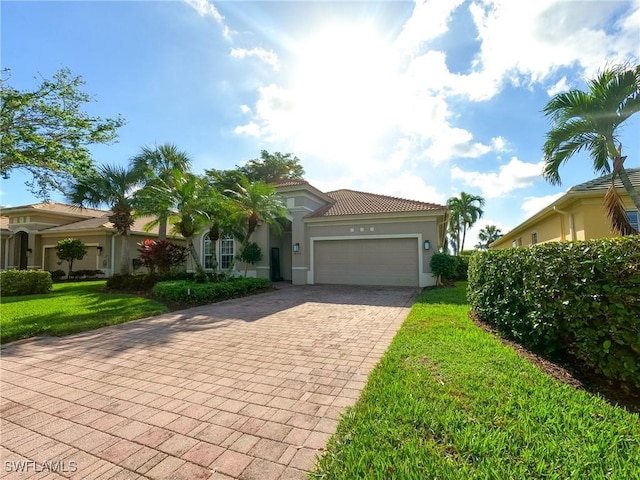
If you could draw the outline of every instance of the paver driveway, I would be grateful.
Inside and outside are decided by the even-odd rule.
[[[410,308],[417,291],[409,289],[308,286],[286,287],[273,292],[182,311],[62,338],[49,338],[3,347],[0,373],[2,478],[153,479],[246,479],[305,478],[336,426],[340,413],[357,398],[371,368],[379,360]]]

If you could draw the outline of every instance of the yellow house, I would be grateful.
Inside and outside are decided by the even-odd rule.
[[[561,197],[492,243],[490,247],[500,249],[556,241],[586,240],[591,239],[618,236],[612,230],[604,205],[604,196],[611,183],[611,174],[572,187]],[[615,185],[623,200],[629,221],[636,230],[640,230],[640,214],[619,179],[615,179]],[[636,191],[640,188],[640,167],[626,170]]]

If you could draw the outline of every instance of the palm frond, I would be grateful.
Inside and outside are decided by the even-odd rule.
[[[612,183],[605,194],[604,203],[613,230],[624,236],[638,233],[630,223],[626,213],[624,204],[612,181]]]

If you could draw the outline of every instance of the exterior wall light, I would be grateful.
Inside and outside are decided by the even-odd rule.
[[[102,255],[103,247],[99,245],[97,246],[98,256],[101,256]]]
[[[298,243],[294,243],[292,248],[294,253],[300,253],[300,244]]]
[[[430,250],[430,242],[429,240],[425,240],[424,243],[424,250]]]
[[[33,252],[34,251],[30,248],[27,248],[26,252],[26,256],[29,257],[30,257]]]

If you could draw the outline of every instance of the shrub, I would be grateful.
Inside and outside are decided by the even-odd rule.
[[[48,293],[52,287],[52,281],[51,274],[47,271],[25,270],[9,270],[0,273],[0,294],[3,296],[11,296],[26,295]]]
[[[147,239],[139,244],[138,252],[140,253],[139,259],[142,265],[146,267],[151,274],[157,272],[161,275],[166,275],[174,268],[184,264],[189,254],[188,248],[174,243],[168,240],[155,240]]]
[[[52,271],[49,272],[52,278],[52,280],[59,280],[66,276],[66,274],[63,270],[59,269],[58,270]]]
[[[478,253],[472,257],[469,270],[469,285],[468,298],[473,309],[481,319],[493,325],[503,334],[519,341],[536,351],[548,354],[572,355],[595,371],[611,378],[633,383],[640,387],[640,301],[640,236],[625,237],[577,242],[548,243],[525,248],[516,248]]]
[[[152,290],[153,296],[162,302],[184,306],[192,306],[205,304],[250,294],[263,289],[269,288],[272,284],[270,280],[265,278],[240,278],[227,281],[215,283],[198,283],[191,281],[166,281],[157,283]]]
[[[138,292],[149,291],[159,279],[155,275],[147,274],[118,274],[107,279],[106,285],[107,289],[129,292]]]
[[[430,267],[434,275],[439,277],[444,280],[450,280],[454,278],[457,270],[457,262],[456,257],[443,252],[433,254],[430,261]]]
[[[95,277],[100,276],[105,275],[103,271],[98,269],[94,270],[92,269],[86,269],[84,270],[80,270],[71,272],[71,277],[74,278],[97,278]]]

